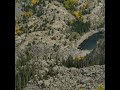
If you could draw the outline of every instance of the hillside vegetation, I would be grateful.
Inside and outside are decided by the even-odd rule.
[[[89,36],[92,35],[91,32],[98,32],[102,29],[105,30],[104,26],[105,22],[104,20],[105,18],[105,4],[104,0],[16,0],[15,5],[16,10],[15,17],[15,90],[104,90],[105,88],[105,42],[104,38],[98,41],[98,43],[95,49],[88,52],[91,52],[86,55],[86,51],[78,49],[77,45],[80,40],[86,38],[87,33]]]

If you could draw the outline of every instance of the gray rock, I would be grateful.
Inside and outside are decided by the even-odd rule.
[[[50,83],[50,81],[48,80],[44,80],[44,83],[45,87],[49,87]]]

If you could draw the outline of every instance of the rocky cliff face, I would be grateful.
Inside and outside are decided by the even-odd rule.
[[[77,43],[81,38],[87,32],[94,30],[99,30],[100,28],[104,28],[104,20],[105,16],[104,13],[104,9],[105,5],[104,0],[79,0],[73,5],[70,4],[73,9],[66,8],[65,1],[63,0],[40,0],[41,2],[34,7],[34,5],[30,4],[28,5],[30,9],[29,12],[24,10],[25,7],[24,4],[27,5],[30,0],[26,0],[24,3],[24,0],[15,1],[21,5],[22,9],[20,12],[16,12],[19,16],[21,12],[21,16],[17,17],[16,18],[16,25],[15,30],[16,28],[15,43],[15,63],[16,63],[15,67],[16,73],[15,72],[16,84],[16,90],[22,90],[20,89],[27,90],[81,90],[97,90],[99,84],[102,83],[104,86],[105,70],[105,65],[100,65],[104,63],[105,59],[105,55],[104,50],[105,52],[104,42],[102,41],[101,40],[99,44],[98,42],[97,48],[90,53],[84,61],[85,62],[94,62],[96,63],[92,63],[92,67],[89,63],[86,68],[86,64],[81,68],[82,67],[77,68],[79,67],[71,66],[73,67],[68,67],[63,63],[68,63],[67,60],[70,61],[68,57],[71,55],[73,56],[71,57],[75,57],[75,55],[80,56],[82,51],[78,49],[77,49],[76,45]],[[77,1],[75,0],[66,0],[69,1]],[[89,21],[89,24],[85,24],[88,23]],[[69,3],[68,6],[69,8]],[[74,30],[77,29],[79,30]],[[73,60],[75,59],[70,59]]]

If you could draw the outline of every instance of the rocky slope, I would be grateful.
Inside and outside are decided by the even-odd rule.
[[[76,67],[76,65],[74,65],[66,66],[65,63],[69,63],[75,59],[79,56],[85,56],[84,51],[77,49],[78,44],[81,39],[85,39],[87,37],[84,37],[86,33],[97,31],[98,32],[101,28],[104,29],[104,17],[105,19],[104,13],[104,9],[105,5],[104,0],[78,0],[75,5],[76,5],[74,8],[75,12],[79,12],[78,14],[74,14],[73,12],[66,8],[64,0],[41,0],[42,3],[37,4],[35,8],[35,12],[31,15],[26,16],[28,15],[23,11],[18,11],[18,7],[17,9],[16,16],[16,25],[15,30],[16,28],[15,43],[15,60],[16,66],[15,64],[16,76],[16,90],[71,90],[97,90],[99,84],[102,83],[104,86],[105,74],[105,65],[93,64],[93,66],[92,67],[89,63],[86,68],[85,66],[81,68]],[[87,63],[91,60],[94,61],[102,61],[100,60],[104,58],[104,45],[98,43],[98,47],[94,50],[88,56],[84,61]],[[21,5],[20,8],[21,7],[25,6],[21,4],[27,4],[30,0],[26,2],[24,2],[24,0],[15,1]],[[80,17],[80,12],[82,12],[82,19],[77,17]],[[70,59],[69,56],[72,56],[73,59]],[[17,8],[17,3],[16,6]]]
[[[105,63],[105,41],[103,40],[99,40],[99,41],[95,50],[94,50],[87,56],[86,61],[90,61],[92,65],[93,64],[95,64],[93,63],[98,64],[100,65]]]
[[[87,67],[79,69],[75,68],[69,68],[58,66],[54,66],[52,71],[53,73],[57,73],[54,77],[50,76],[46,79],[41,80],[37,82],[36,81],[36,85],[35,86],[32,82],[32,80],[24,90],[98,90],[98,86],[101,82],[102,83],[105,85],[105,80],[104,82],[105,76],[105,67],[104,65],[98,66],[100,65],[94,65],[96,66]]]

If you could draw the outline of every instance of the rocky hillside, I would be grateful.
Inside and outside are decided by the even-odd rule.
[[[91,64],[95,64],[93,63],[100,65],[105,63],[105,41],[104,40],[100,40],[97,45],[96,49],[94,50],[87,56],[86,61],[90,61]]]
[[[15,89],[18,90],[99,90],[104,87],[105,73],[105,67],[104,62],[100,63],[93,63],[92,66],[89,62],[105,61],[104,56],[104,43],[98,43],[97,48],[91,52],[87,57],[85,51],[78,49],[78,43],[82,43],[83,40],[86,39],[86,36],[90,36],[92,32],[99,32],[100,30],[104,30],[105,6],[104,0],[16,0],[16,6],[15,29],[15,68],[16,72],[15,73]]]
[[[35,86],[32,82],[32,81],[33,80],[29,81],[28,86],[24,89],[22,90],[99,90],[98,87],[99,89],[99,84],[103,83],[104,86],[105,84],[105,80],[104,82],[105,76],[105,66],[103,65],[100,66],[96,65],[95,66],[87,67],[79,69],[75,68],[69,68],[58,66],[54,66],[52,70],[52,74],[53,72],[55,76],[50,76],[46,79],[41,80],[36,83],[36,84]]]

